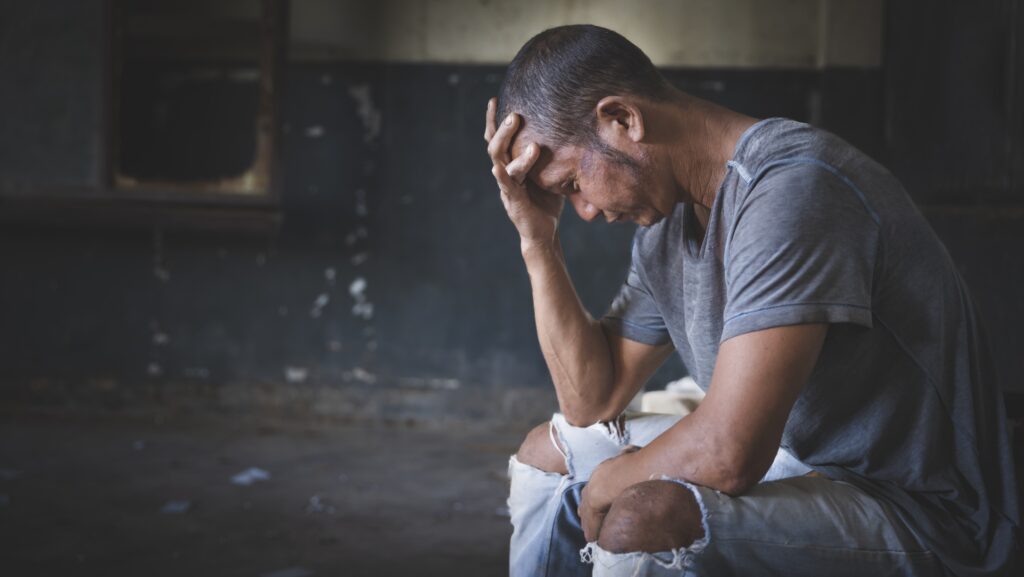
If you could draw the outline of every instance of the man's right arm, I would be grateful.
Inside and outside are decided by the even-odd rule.
[[[561,411],[574,426],[615,419],[625,408],[636,393],[673,350],[671,345],[653,346],[626,339],[606,329],[586,311],[579,299],[567,271],[557,237],[550,246],[531,246],[523,248],[523,257],[530,277],[536,323],[540,345],[553,379]]]
[[[488,105],[488,127],[485,136],[494,166],[493,173],[498,183],[505,208],[520,234],[522,255],[530,278],[538,337],[543,354],[552,376],[561,411],[570,423],[581,426],[616,418],[646,381],[671,353],[671,345],[653,346],[626,339],[607,330],[587,312],[581,303],[567,271],[557,232],[557,224],[562,205],[561,197],[536,189],[530,190],[526,175],[536,161],[539,152],[536,145],[530,145],[520,157],[512,159],[508,150],[519,123],[517,116],[497,127],[494,122],[494,100]]]

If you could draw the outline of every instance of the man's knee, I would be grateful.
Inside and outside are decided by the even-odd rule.
[[[567,467],[564,455],[554,444],[555,440],[551,433],[551,422],[545,422],[531,430],[517,452],[516,457],[519,462],[536,468],[543,471],[564,474],[568,473]]]
[[[704,536],[704,532],[700,508],[693,494],[685,487],[672,481],[648,481],[628,487],[613,503],[603,522],[599,535],[598,545],[607,551],[618,553],[641,551],[650,553],[690,546],[695,541]]]

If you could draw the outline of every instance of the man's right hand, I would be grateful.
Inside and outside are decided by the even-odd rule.
[[[493,164],[492,172],[499,187],[501,199],[509,217],[521,236],[521,247],[524,252],[533,247],[553,247],[559,219],[564,203],[564,197],[542,190],[526,178],[540,156],[540,146],[535,143],[527,143],[522,154],[515,158],[511,157],[511,144],[521,122],[517,114],[511,114],[498,126],[495,119],[497,100],[492,98],[488,101],[484,139],[488,142],[488,152]]]

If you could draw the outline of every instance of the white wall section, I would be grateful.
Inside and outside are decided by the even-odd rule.
[[[525,41],[544,28],[573,23],[592,23],[615,29],[640,46],[659,67],[695,67],[818,68],[828,66],[879,67],[881,59],[882,0],[588,0],[520,0],[512,3],[495,0],[292,0],[291,5],[291,58],[298,60],[344,59],[349,60],[506,64]]]

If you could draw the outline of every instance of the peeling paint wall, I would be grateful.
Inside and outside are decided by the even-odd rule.
[[[536,341],[526,275],[518,255],[518,241],[496,197],[482,138],[485,101],[499,89],[503,65],[422,61],[429,58],[463,60],[459,54],[438,52],[421,32],[441,29],[490,59],[535,31],[525,19],[487,53],[485,27],[460,32],[432,19],[458,8],[496,18],[511,8],[501,3],[431,2],[432,17],[413,1],[383,35],[371,24],[396,3],[294,1],[293,16],[298,31],[285,77],[282,123],[283,177],[280,231],[261,236],[145,229],[66,228],[42,223],[0,227],[0,399],[60,403],[97,400],[118,407],[148,400],[163,404],[288,404],[308,413],[375,416],[513,413],[529,396],[549,404],[547,375]],[[678,10],[704,6],[694,21],[715,23],[724,40],[716,44],[707,30],[664,46],[667,78],[684,90],[759,117],[782,115],[826,127],[882,160],[907,182],[967,278],[993,337],[993,351],[1009,389],[1023,390],[1020,330],[1024,306],[1014,287],[1024,280],[1018,257],[1024,245],[1024,213],[993,204],[979,210],[970,203],[1020,201],[1022,113],[1012,109],[1013,97],[997,98],[1006,87],[985,56],[1002,38],[955,32],[958,14],[940,13],[926,31],[914,27],[921,4],[889,9],[887,61],[900,63],[900,72],[876,67],[878,30],[856,51],[857,19],[877,23],[875,2],[771,2],[782,11],[807,9],[791,41],[780,43],[772,26],[752,31],[760,2],[673,2]],[[625,275],[631,230],[627,225],[584,224],[569,210],[563,222],[566,256],[585,305],[595,316],[602,313]],[[976,50],[973,60],[926,60],[950,41]],[[578,15],[584,3],[557,2],[547,25]],[[387,34],[404,35],[419,48],[399,53]],[[46,108],[20,107],[17,113],[38,125]],[[684,371],[676,361],[654,378],[662,384]],[[995,15],[959,8],[995,29]],[[643,46],[659,36],[636,29],[629,33]],[[1024,94],[1023,74],[1011,83],[1012,94]],[[611,10],[620,4],[597,2],[589,10]],[[747,8],[746,22],[728,11]],[[965,115],[963,101],[982,111]]]

